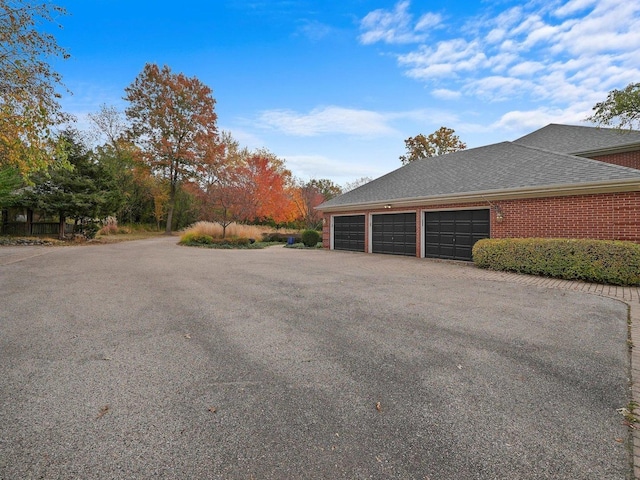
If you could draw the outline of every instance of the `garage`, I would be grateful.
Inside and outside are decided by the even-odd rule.
[[[341,250],[365,252],[365,215],[345,215],[343,216],[333,216],[333,248],[336,250]]]
[[[486,209],[478,209],[474,210],[463,210],[431,211],[425,212],[425,257],[435,258],[472,261],[472,247],[478,240],[490,237],[490,211]]]
[[[481,238],[584,238],[640,242],[640,135],[640,131],[630,131],[623,134],[617,129],[551,124],[512,142],[502,142],[436,156],[424,161],[413,161],[378,178],[326,201],[315,208],[323,214],[323,246],[333,248],[332,217],[358,214],[366,216],[364,251],[412,255],[413,239],[408,215],[388,216],[408,212],[416,212],[416,253],[424,257],[472,261],[472,247]]]
[[[372,215],[372,252],[377,253],[412,256],[416,256],[416,212],[410,213],[400,213]]]

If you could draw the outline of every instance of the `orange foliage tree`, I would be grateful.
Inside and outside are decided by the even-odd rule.
[[[131,85],[126,88],[126,100],[131,103],[125,112],[131,124],[132,137],[140,149],[145,160],[151,167],[153,172],[163,176],[168,181],[169,193],[167,208],[166,233],[171,233],[177,191],[182,181],[198,177],[201,171],[200,167],[216,143],[217,135],[217,116],[214,110],[215,104],[211,89],[196,78],[173,73],[167,65],[161,68],[154,64],[147,64]]]
[[[297,210],[299,219],[306,228],[318,228],[321,221],[321,214],[314,208],[325,201],[325,197],[316,186],[309,182],[304,183],[300,182],[292,191],[292,200]]]
[[[285,163],[273,154],[263,149],[252,152],[245,148],[241,148],[238,142],[227,132],[222,132],[218,143],[209,147],[208,154],[200,165],[199,181],[190,185],[190,191],[198,198],[200,205],[199,219],[219,223],[223,228],[223,237],[226,232],[226,227],[234,222],[261,222],[288,223],[296,220],[297,214],[289,191],[292,183],[290,171],[285,168]]]
[[[235,182],[238,189],[235,206],[238,217],[243,221],[265,221],[270,220],[276,223],[285,223],[293,220],[296,215],[295,208],[286,187],[291,183],[291,172],[284,167],[284,162],[266,151],[258,151],[248,157],[237,169],[235,173]]]
[[[306,182],[298,181],[292,193],[293,203],[295,205],[299,219],[306,228],[315,229],[320,228],[322,216],[315,208],[322,203],[342,193],[341,187],[335,184],[330,179],[312,179]]]

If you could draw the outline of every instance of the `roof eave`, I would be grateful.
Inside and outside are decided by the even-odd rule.
[[[571,155],[590,158],[594,156],[610,155],[615,154],[631,152],[640,150],[640,142],[637,143],[614,147],[582,151],[578,152],[570,152]]]
[[[555,185],[497,190],[493,190],[410,198],[390,199],[378,201],[347,204],[323,207],[319,205],[316,209],[326,213],[347,211],[379,209],[415,207],[451,203],[474,203],[480,201],[493,202],[501,200],[507,200],[579,195],[587,195],[605,193],[618,193],[636,191],[640,191],[640,177],[632,179],[594,182],[588,183]]]

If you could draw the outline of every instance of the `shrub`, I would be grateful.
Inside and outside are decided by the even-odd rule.
[[[103,222],[103,226],[96,232],[100,235],[108,235],[117,234],[119,229],[118,224],[116,217],[110,216]]]
[[[248,225],[232,223],[226,229],[225,234],[225,238],[245,238],[262,239],[262,241],[277,241],[286,242],[289,236],[293,236],[299,239],[301,235],[287,231],[274,232],[272,227],[256,225]],[[183,233],[191,232],[199,234],[209,235],[215,239],[222,238],[223,232],[222,226],[213,222],[200,221],[185,229]]]
[[[295,243],[298,243],[302,241],[302,236],[298,233],[289,233],[271,232],[267,232],[262,234],[262,242],[274,242],[287,243],[289,238],[293,238]]]
[[[213,245],[219,245],[240,246],[245,246],[251,243],[249,238],[241,237],[229,237],[231,238],[219,239],[215,239],[210,243]]]
[[[302,243],[307,247],[315,247],[320,240],[320,233],[316,230],[305,230],[302,234]]]
[[[617,241],[532,238],[528,239],[482,239],[473,246],[473,260],[478,267],[490,269],[545,276],[570,280],[577,280],[618,285],[640,285],[640,245],[631,242]]]
[[[192,231],[188,231],[183,233],[180,239],[180,244],[191,246],[200,246],[221,247],[225,248],[244,247],[249,245],[252,243],[250,239],[245,237],[229,237],[224,239],[218,238],[213,238],[212,236],[198,233]]]
[[[104,225],[98,232],[99,235],[110,235],[119,233],[119,228],[116,223],[110,222]]]
[[[78,233],[82,235],[87,239],[93,239],[96,235],[100,229],[100,226],[96,222],[90,221],[92,222],[83,223],[76,225],[74,229],[74,233]]]
[[[180,243],[186,245],[207,245],[212,243],[214,238],[209,235],[206,235],[193,232],[187,232],[182,235],[180,239]]]

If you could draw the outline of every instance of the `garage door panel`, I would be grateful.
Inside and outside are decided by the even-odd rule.
[[[456,223],[455,228],[456,235],[457,234],[469,234],[471,233],[473,229],[473,225],[472,221],[463,221]]]
[[[337,216],[333,218],[334,226],[333,232],[334,238],[333,248],[337,250],[343,250],[365,252],[365,215],[350,215],[348,216]]]
[[[425,257],[461,260],[472,260],[472,247],[480,239],[490,237],[490,215],[489,210],[483,209],[479,210],[457,210],[425,213]]]
[[[398,214],[380,214],[372,216],[372,252],[399,255],[415,256],[416,252],[416,213],[400,213]]]

